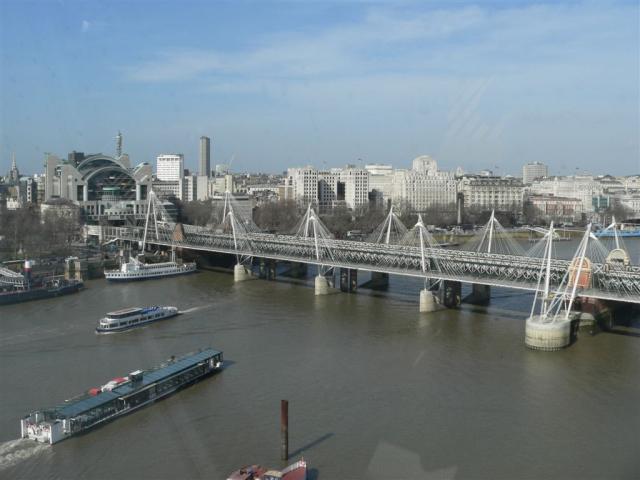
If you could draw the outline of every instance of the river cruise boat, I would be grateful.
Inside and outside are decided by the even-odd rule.
[[[196,271],[196,266],[195,262],[178,264],[173,257],[170,262],[152,263],[146,263],[132,256],[128,262],[123,262],[118,270],[105,270],[104,274],[106,279],[112,281],[127,281],[153,279],[191,273]]]
[[[98,333],[114,333],[129,330],[161,320],[173,317],[179,314],[178,308],[171,306],[153,306],[149,307],[140,307],[124,309],[109,313],[99,321],[95,331]]]
[[[227,480],[306,480],[307,476],[307,465],[304,460],[300,460],[282,470],[270,470],[258,465],[253,465],[244,467],[232,473]]]
[[[137,370],[124,377],[118,377],[99,387],[91,388],[83,395],[66,401],[56,407],[35,411],[21,419],[21,438],[28,438],[45,443],[53,444],[75,435],[132,412],[148,404],[166,397],[180,389],[188,386],[222,369],[223,352],[207,348],[177,358],[173,357],[160,365],[147,370]]]

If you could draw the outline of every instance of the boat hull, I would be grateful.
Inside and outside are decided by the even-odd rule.
[[[128,272],[125,273],[121,272],[105,272],[105,278],[111,282],[127,282],[132,281],[153,280],[187,274],[194,273],[197,271],[194,263],[193,267],[185,268],[177,271],[171,272],[148,273]]]
[[[77,293],[83,286],[82,281],[77,283],[56,288],[40,288],[29,290],[4,293],[0,293],[0,305],[4,305],[51,298],[68,294]]]

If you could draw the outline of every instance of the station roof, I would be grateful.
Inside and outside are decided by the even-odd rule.
[[[115,399],[127,396],[163,379],[187,369],[222,352],[210,348],[206,348],[198,352],[188,354],[173,361],[169,361],[156,368],[144,371],[141,382],[127,382],[115,388],[111,391],[106,391],[94,396],[85,395],[55,408],[53,414],[59,418],[71,418],[110,402]]]

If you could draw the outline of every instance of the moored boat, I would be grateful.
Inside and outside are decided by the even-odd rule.
[[[184,263],[177,263],[173,257],[170,262],[150,263],[146,263],[132,256],[128,262],[123,262],[118,270],[105,270],[104,274],[106,279],[112,281],[126,281],[154,279],[196,272],[196,262]]]
[[[223,353],[210,347],[178,358],[173,357],[156,367],[146,370],[137,370],[124,377],[117,377],[100,387],[91,388],[83,395],[66,401],[55,407],[34,411],[21,419],[21,437],[52,444],[132,412],[146,405],[170,395],[180,389],[188,386],[222,369]]]
[[[307,476],[307,465],[304,459],[301,460],[290,465],[282,470],[267,469],[259,465],[246,466],[232,473],[227,480],[306,480]]]
[[[22,274],[6,269],[0,267],[0,305],[11,304],[60,296],[78,292],[84,285],[81,280],[71,279],[66,279],[61,276],[54,276],[43,278],[32,278],[31,273],[31,262],[26,259],[24,267],[24,273]]]
[[[171,306],[152,306],[148,307],[137,307],[124,309],[108,313],[104,318],[100,319],[96,328],[96,333],[112,333],[124,331],[132,329],[158,321],[173,317],[179,314],[178,308]]]

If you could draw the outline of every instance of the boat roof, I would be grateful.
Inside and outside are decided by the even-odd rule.
[[[143,309],[140,307],[129,307],[131,308],[127,308],[107,313],[107,315],[118,315],[135,313],[140,311]]]
[[[194,353],[188,354],[169,363],[165,363],[156,368],[145,371],[141,381],[133,383],[129,382],[122,384],[110,391],[106,391],[94,396],[85,395],[48,411],[58,418],[70,418],[121,397],[126,396],[160,380],[186,369],[200,362],[208,359],[222,352],[210,348],[206,348]]]

